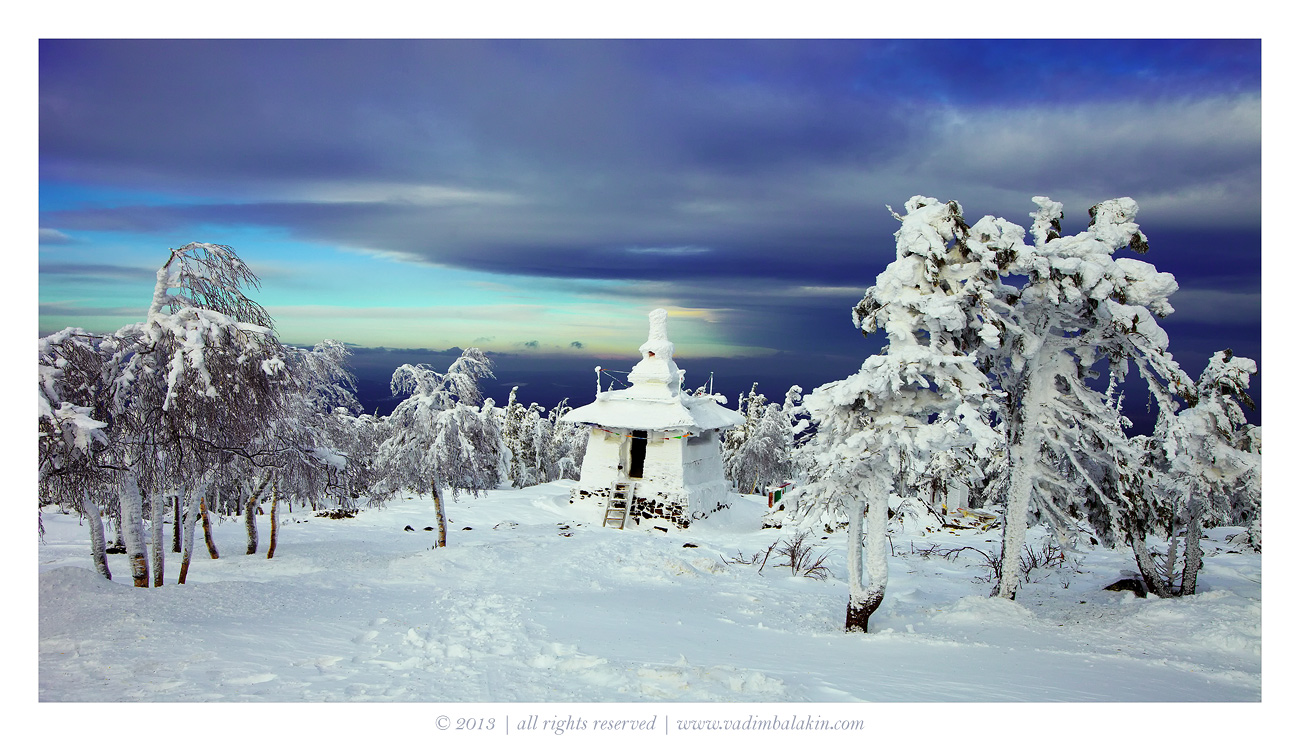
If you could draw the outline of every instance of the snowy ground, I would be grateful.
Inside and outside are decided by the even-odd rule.
[[[791,532],[757,528],[765,504],[752,498],[685,531],[666,535],[601,529],[597,513],[567,506],[567,485],[552,484],[452,503],[449,548],[434,551],[430,500],[407,500],[342,521],[285,512],[275,559],[264,558],[269,522],[261,517],[263,554],[244,556],[242,523],[229,520],[216,527],[221,559],[210,561],[202,547],[185,586],[174,585],[180,555],[168,553],[166,588],[132,589],[124,556],[109,556],[116,582],[104,581],[92,571],[86,530],[74,516],[44,511],[45,538],[39,549],[39,699],[43,701],[197,701],[672,702],[1021,701],[1259,701],[1261,697],[1261,557],[1230,552],[1224,538],[1233,530],[1211,531],[1199,595],[1170,601],[1101,590],[1132,565],[1126,553],[1094,549],[1075,567],[1035,572],[1015,603],[990,599],[983,560],[969,552],[953,561],[913,553],[929,545],[996,547],[996,533],[970,530],[927,537],[895,536],[888,595],[867,636],[841,632],[846,593],[843,534],[816,541],[834,576],[825,582],[791,575],[788,569],[724,563],[723,559],[760,550]]]

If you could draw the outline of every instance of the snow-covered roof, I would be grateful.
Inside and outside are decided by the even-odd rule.
[[[616,390],[598,391],[596,400],[590,404],[572,410],[562,417],[565,422],[594,424],[614,428],[656,430],[678,429],[691,430],[726,429],[743,423],[744,419],[739,413],[721,406],[713,396],[695,396],[682,393],[680,386],[682,373],[672,358],[674,347],[667,335],[665,310],[657,309],[649,315],[650,327],[648,340],[639,348],[643,359],[629,372],[630,387]]]

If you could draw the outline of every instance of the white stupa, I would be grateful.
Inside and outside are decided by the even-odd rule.
[[[603,523],[609,527],[669,530],[688,527],[691,522],[725,506],[733,492],[723,473],[721,431],[745,422],[741,414],[722,406],[718,396],[682,393],[682,372],[673,360],[674,347],[667,337],[666,311],[658,308],[650,314],[649,339],[639,348],[642,358],[628,375],[629,388],[601,391],[598,377],[596,401],[566,413],[564,421],[591,426],[580,478],[570,500],[575,505],[595,508],[603,513]]]

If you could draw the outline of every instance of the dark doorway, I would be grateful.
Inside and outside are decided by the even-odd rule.
[[[647,433],[643,430],[633,430],[632,437],[630,455],[630,463],[628,477],[637,479],[642,478],[647,445]]]

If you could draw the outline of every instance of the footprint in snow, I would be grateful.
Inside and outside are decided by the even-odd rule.
[[[258,673],[250,676],[225,680],[225,684],[236,685],[247,685],[258,684],[268,682],[277,678],[277,674],[267,673]]]

